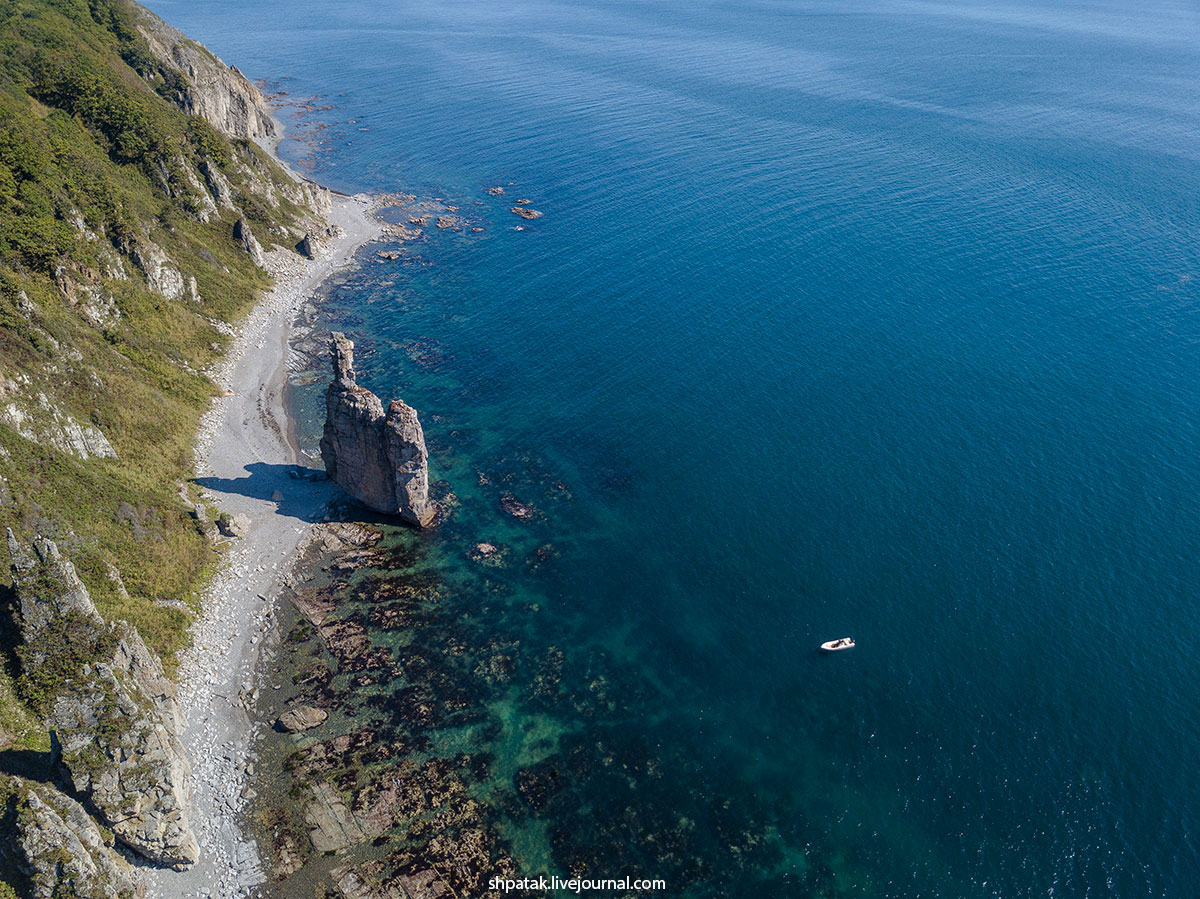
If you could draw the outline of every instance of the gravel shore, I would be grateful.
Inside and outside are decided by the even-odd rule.
[[[293,479],[288,469],[299,461],[290,440],[285,398],[289,328],[299,307],[332,272],[351,263],[357,249],[382,235],[383,227],[371,213],[372,198],[335,196],[327,219],[344,233],[324,243],[314,261],[279,248],[269,255],[268,265],[276,279],[276,287],[260,301],[237,331],[231,351],[212,378],[231,394],[216,400],[202,421],[196,444],[196,472],[209,500],[223,511],[250,519],[245,535],[231,542],[227,556],[204,598],[202,617],[193,625],[193,646],[182,655],[178,678],[179,695],[187,721],[183,739],[194,770],[191,816],[201,850],[200,862],[188,872],[144,868],[149,895],[169,899],[247,896],[265,879],[257,848],[242,832],[239,823],[246,806],[254,762],[250,755],[254,727],[246,710],[256,689],[256,664],[273,615],[280,584],[334,492],[328,482]]]

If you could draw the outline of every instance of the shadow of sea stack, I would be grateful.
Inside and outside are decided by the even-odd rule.
[[[435,510],[429,500],[428,457],[422,429],[415,410],[399,400],[392,401],[385,414],[381,401],[370,391],[357,385],[353,364],[353,343],[341,333],[333,332],[330,345],[334,376],[326,395],[327,414],[320,449],[329,479],[350,495],[375,511],[396,515],[408,523],[421,527],[433,520]]]

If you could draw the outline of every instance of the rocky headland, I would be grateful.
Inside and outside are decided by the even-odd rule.
[[[114,847],[112,840],[79,802],[50,785],[18,777],[9,777],[0,782],[0,804],[3,808],[4,823],[15,836],[13,848],[14,861],[28,877],[30,895],[36,899],[55,899],[64,895],[103,899],[132,899],[141,892],[134,868]],[[64,886],[73,891],[64,893]]]
[[[187,809],[191,794],[191,768],[180,738],[182,718],[174,686],[165,676],[159,659],[147,648],[137,629],[124,622],[105,622],[71,562],[62,557],[55,542],[39,536],[30,547],[21,546],[10,528],[7,533],[12,579],[18,594],[22,646],[19,654],[32,705],[43,712],[51,736],[58,784],[78,797],[122,845],[154,863],[181,870],[195,864],[200,854]],[[75,808],[53,796],[54,787],[45,785],[40,798],[51,807]],[[66,820],[79,817],[71,810]]]

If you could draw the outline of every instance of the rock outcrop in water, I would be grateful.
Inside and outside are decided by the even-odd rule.
[[[428,495],[428,456],[421,426],[416,411],[399,400],[393,401],[385,412],[381,402],[373,393],[357,384],[353,364],[353,342],[336,332],[332,335],[331,350],[334,378],[326,394],[327,417],[320,446],[328,477],[353,497],[374,510],[398,516],[407,522],[420,527],[428,524],[435,515]]]
[[[155,863],[176,868],[188,868],[198,860],[198,848],[186,807],[191,797],[191,769],[180,740],[182,717],[173,685],[166,677],[158,659],[146,646],[136,629],[122,622],[108,623],[101,617],[71,562],[62,558],[55,542],[39,536],[30,553],[7,531],[13,578],[19,596],[23,642],[22,667],[43,694],[42,704],[49,709],[47,724],[60,746],[60,762],[73,787],[121,843]],[[74,666],[62,663],[62,656],[73,660]]]

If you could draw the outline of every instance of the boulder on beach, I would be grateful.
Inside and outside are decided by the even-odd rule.
[[[296,244],[296,251],[308,259],[315,259],[317,242],[311,232],[305,234],[303,238]]]
[[[248,532],[250,525],[250,519],[244,514],[231,515],[223,512],[217,519],[217,527],[222,535],[228,537],[242,537]]]

